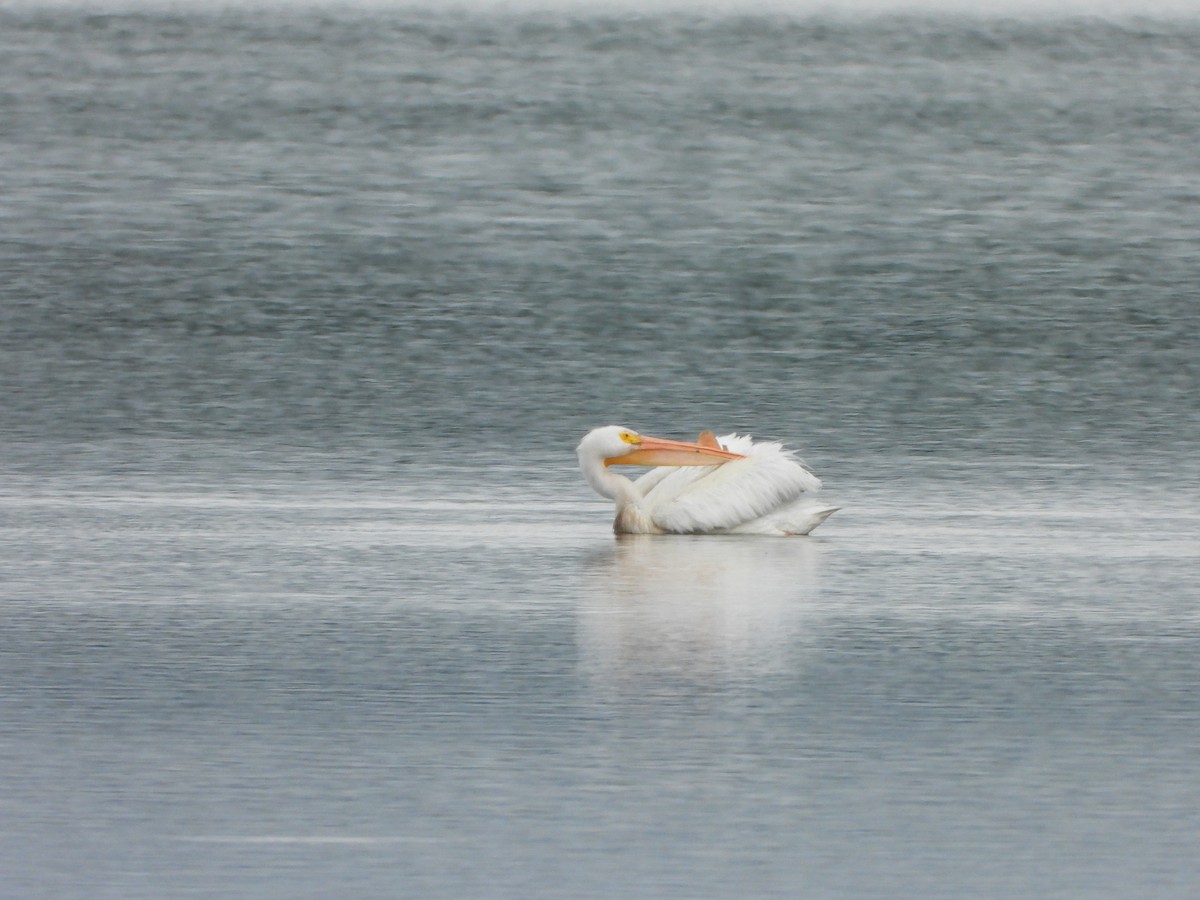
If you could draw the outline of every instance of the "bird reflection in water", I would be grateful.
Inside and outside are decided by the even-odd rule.
[[[694,685],[727,683],[729,679],[751,679],[790,669],[805,640],[802,626],[816,599],[823,543],[813,538],[778,541],[741,537],[623,536],[590,559],[579,614],[579,640],[582,663],[596,685],[613,687],[659,683],[666,689],[681,680]]]

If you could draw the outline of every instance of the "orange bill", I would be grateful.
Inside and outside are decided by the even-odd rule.
[[[627,454],[605,460],[605,465],[680,466],[707,466],[718,465],[731,460],[743,458],[742,455],[727,451],[718,446],[710,446],[708,442],[700,443],[684,442],[643,436],[640,442]]]

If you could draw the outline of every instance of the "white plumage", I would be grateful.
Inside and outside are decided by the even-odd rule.
[[[619,426],[609,426],[591,431],[577,447],[582,472],[593,489],[616,502],[615,532],[634,533],[802,535],[809,533],[837,509],[812,499],[821,489],[821,481],[792,453],[776,442],[754,442],[749,436],[727,435],[717,439],[708,432],[693,444],[644,436]],[[614,463],[656,466],[634,482],[609,470]]]

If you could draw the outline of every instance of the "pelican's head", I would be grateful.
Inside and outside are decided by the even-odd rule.
[[[607,464],[609,460],[622,456],[636,449],[642,439],[640,434],[626,427],[615,425],[611,425],[594,429],[585,436],[577,447],[577,453],[582,463],[583,459],[602,460]]]
[[[707,444],[684,442],[646,436],[625,427],[612,425],[594,429],[585,436],[576,450],[582,466],[601,461],[605,467],[618,464],[657,466],[709,466],[740,458],[738,454]]]

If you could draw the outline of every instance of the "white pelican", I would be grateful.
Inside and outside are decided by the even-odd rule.
[[[619,534],[733,534],[806,535],[839,508],[816,503],[806,496],[819,492],[821,481],[778,442],[753,442],[749,436],[727,435],[719,439],[706,431],[693,443],[649,437],[620,426],[606,426],[589,431],[576,450],[585,479],[598,494],[616,502],[615,532]],[[619,463],[655,467],[634,482],[608,469]]]

